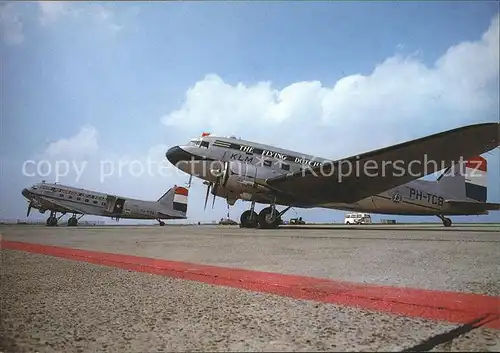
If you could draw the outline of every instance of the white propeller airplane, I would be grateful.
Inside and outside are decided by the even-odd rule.
[[[239,199],[251,202],[250,210],[244,211],[240,218],[242,227],[277,228],[281,222],[281,217],[290,207],[309,208],[324,208],[384,214],[411,215],[435,215],[440,218],[445,226],[452,226],[451,215],[481,215],[500,208],[499,204],[487,203],[486,173],[487,169],[486,160],[479,156],[499,146],[500,123],[483,123],[458,128],[399,144],[334,161],[276,147],[229,137],[218,137],[205,133],[186,144],[170,148],[166,153],[166,158],[179,169],[193,176],[203,179],[208,186],[205,201],[205,208],[210,191],[215,196],[224,197],[231,206]],[[441,170],[446,170],[437,181],[416,180]],[[271,204],[256,214],[255,203]],[[276,209],[277,205],[287,206],[282,212]]]

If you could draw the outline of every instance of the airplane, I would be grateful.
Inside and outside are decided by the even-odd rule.
[[[67,213],[74,213],[67,221],[67,226],[77,226],[80,219],[85,215],[92,215],[110,217],[115,220],[124,219],[157,219],[161,227],[165,225],[164,219],[186,219],[188,195],[188,189],[180,186],[173,186],[156,201],[148,201],[129,198],[68,186],[56,183],[47,183],[43,181],[22,190],[22,194],[29,202],[27,213],[28,218],[33,207],[43,214],[49,209],[50,215],[46,221],[46,226],[57,226],[60,219]],[[57,212],[63,213],[57,218]]]
[[[281,216],[292,207],[303,208],[323,208],[371,213],[420,216],[433,215],[439,217],[446,228],[452,225],[451,219],[444,216],[461,215],[481,215],[500,208],[500,204],[486,203],[486,159],[477,157],[499,146],[500,123],[482,123],[458,128],[337,160],[331,160],[259,143],[243,140],[234,136],[220,137],[205,133],[186,144],[171,147],[166,153],[166,157],[174,166],[192,176],[202,179],[207,187],[205,199],[205,210],[210,191],[213,195],[212,209],[217,196],[224,198],[232,206],[238,199],[251,202],[251,207],[240,215],[240,227],[275,229],[281,224]],[[424,176],[444,170],[437,181],[418,180]],[[380,164],[386,168],[376,175],[361,172],[375,163],[375,171],[380,171]],[[255,203],[271,204],[259,212],[255,212]],[[285,206],[284,210],[278,211],[276,205]],[[456,173],[465,169],[467,173]]]

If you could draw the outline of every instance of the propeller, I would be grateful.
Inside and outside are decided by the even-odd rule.
[[[32,202],[30,201],[28,206],[27,213],[26,217],[29,217],[32,206]]]
[[[215,202],[216,196],[216,192],[218,188],[219,184],[220,177],[219,177],[214,184],[212,189],[213,191],[213,195],[212,208],[213,210]]]
[[[206,211],[206,206],[207,204],[210,191],[210,189],[212,189],[213,197],[212,205],[212,209],[214,208],[217,190],[218,190],[219,186],[224,185],[230,172],[229,167],[230,167],[229,162],[224,162],[223,166],[223,173],[218,175],[215,182],[214,183],[210,182],[204,182],[205,185],[207,185],[207,189],[205,199],[205,204],[204,208]],[[217,170],[212,170],[212,174],[216,173],[220,173],[222,171],[219,169]]]
[[[207,190],[205,198],[204,210],[206,210],[207,203],[210,190],[210,188],[212,184],[213,183],[208,182],[206,183],[207,187]]]

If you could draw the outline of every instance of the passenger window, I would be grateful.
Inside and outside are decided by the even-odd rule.
[[[288,171],[290,170],[290,166],[287,164],[282,164],[281,168],[284,170]]]

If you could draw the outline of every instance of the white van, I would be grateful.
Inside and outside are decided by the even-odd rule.
[[[372,222],[371,217],[369,214],[363,213],[347,213],[345,217],[344,223],[347,224],[371,224]]]

